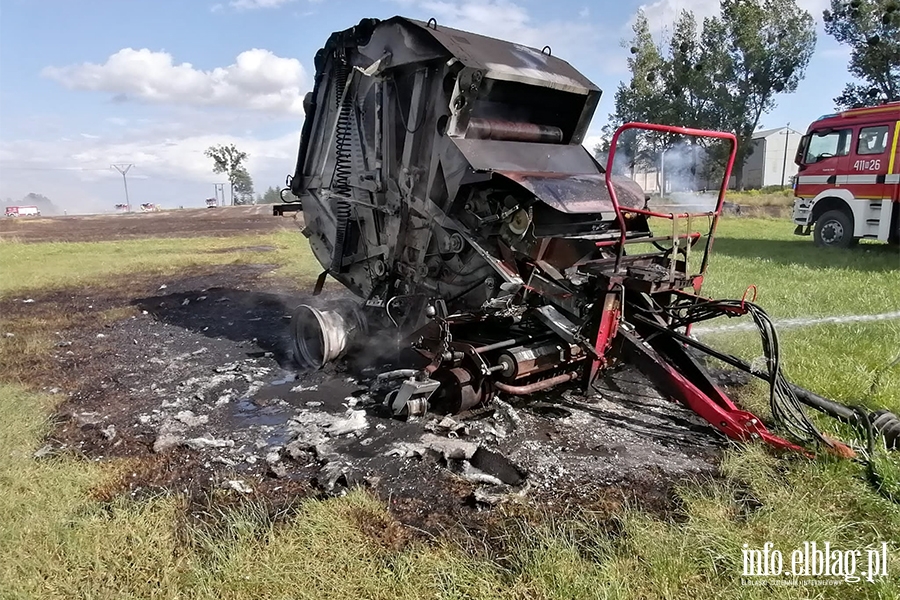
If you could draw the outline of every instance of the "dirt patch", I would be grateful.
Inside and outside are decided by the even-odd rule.
[[[302,213],[294,213],[289,216],[273,217],[271,204],[245,207],[222,207],[210,209],[186,209],[144,213],[49,217],[33,221],[23,218],[8,218],[0,220],[0,240],[15,240],[21,242],[75,242],[132,239],[151,237],[161,238],[240,235],[270,232],[285,228],[296,229],[298,221],[302,223]]]
[[[271,252],[278,249],[274,246],[245,246],[241,247],[235,247],[205,250],[205,253],[212,254],[222,254],[238,252]]]
[[[289,319],[294,307],[302,302],[326,304],[343,294],[330,290],[315,298],[290,283],[260,277],[267,267],[258,265],[199,272],[176,280],[153,279],[121,289],[62,291],[34,297],[30,304],[14,298],[0,301],[0,311],[14,324],[45,315],[130,309],[129,317],[111,322],[80,321],[77,327],[54,332],[54,345],[31,382],[64,397],[54,417],[58,425],[37,456],[69,451],[96,460],[127,459],[135,468],[98,490],[98,497],[110,497],[118,491],[138,496],[163,489],[182,491],[200,505],[214,492],[237,498],[263,498],[277,506],[293,503],[299,496],[337,495],[356,485],[364,485],[386,501],[400,520],[427,530],[438,530],[452,523],[480,521],[498,507],[526,501],[556,512],[577,505],[605,506],[632,501],[660,513],[671,508],[670,486],[688,475],[714,475],[722,438],[692,413],[662,398],[634,369],[611,372],[595,393],[585,395],[571,388],[520,399],[504,398],[466,417],[447,418],[436,415],[405,421],[392,418],[371,385],[374,376],[389,365],[360,370],[341,362],[318,371],[299,371],[290,352]],[[390,546],[401,540],[385,523],[370,523],[364,528]]]

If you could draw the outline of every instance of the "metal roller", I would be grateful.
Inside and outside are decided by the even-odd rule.
[[[572,362],[580,352],[580,348],[574,345],[562,344],[540,344],[542,345],[520,346],[511,348],[503,352],[498,358],[498,365],[503,367],[497,374],[508,380],[517,380]]]
[[[497,119],[471,118],[466,131],[466,138],[545,143],[561,143],[563,139],[563,132],[559,127]]]

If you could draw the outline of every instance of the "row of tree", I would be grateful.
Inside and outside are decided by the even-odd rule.
[[[774,109],[777,95],[794,92],[802,79],[817,43],[814,19],[810,13],[800,9],[795,0],[721,0],[720,13],[699,23],[692,11],[683,10],[671,28],[658,43],[653,37],[645,14],[640,11],[633,26],[634,36],[623,44],[631,49],[628,64],[632,81],[621,83],[615,93],[615,110],[604,130],[604,142],[594,150],[601,155],[607,151],[612,133],[620,124],[631,121],[650,122],[732,132],[738,141],[734,172],[737,188],[743,189],[743,167],[752,149],[751,141],[763,115]],[[823,14],[826,32],[851,48],[849,71],[862,82],[849,85],[835,101],[839,108],[900,100],[900,0],[832,0],[831,9]],[[643,166],[654,166],[662,152],[681,142],[668,135],[629,131],[621,137],[617,146],[631,170]],[[728,148],[723,144],[701,139],[692,141],[710,160],[703,162],[703,168],[721,171]]]

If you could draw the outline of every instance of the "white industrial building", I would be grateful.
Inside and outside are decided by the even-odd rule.
[[[794,158],[803,134],[787,127],[777,128],[757,131],[753,136],[753,151],[749,156],[744,166],[744,187],[748,189],[757,189],[769,186],[791,186],[791,179],[797,172],[797,166],[794,162]]]

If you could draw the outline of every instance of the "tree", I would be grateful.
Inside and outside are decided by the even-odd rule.
[[[252,198],[252,180],[243,165],[248,156],[247,152],[239,151],[233,144],[227,145],[210,146],[204,153],[214,161],[213,172],[226,174],[229,180],[231,191],[231,204],[235,205],[235,192],[239,191],[239,198],[245,197],[248,189]]]
[[[257,197],[257,203],[262,204],[270,204],[281,203],[282,200],[280,192],[280,188],[269,186],[263,195]]]
[[[242,166],[234,171],[233,188],[233,194],[237,196],[233,203],[240,204],[252,204],[254,191],[252,179],[248,172]]]
[[[620,84],[616,94],[616,111],[610,118],[613,124],[629,121],[641,121],[698,128],[723,130],[733,133],[738,141],[735,172],[738,187],[743,188],[743,166],[752,149],[752,137],[762,116],[774,108],[776,95],[795,91],[815,48],[816,38],[813,17],[798,7],[795,0],[722,0],[720,16],[704,19],[701,29],[691,11],[683,11],[674,24],[672,35],[658,45],[654,42],[643,14],[639,13],[634,26],[635,35],[629,43],[633,57],[628,60],[632,76],[630,85]],[[672,135],[644,134],[637,138],[633,156],[655,156],[679,142]],[[691,138],[690,146],[701,145],[711,160],[723,161],[722,145],[704,139]]]
[[[850,108],[900,100],[900,0],[831,0],[831,9],[823,12],[825,31],[837,41],[852,48],[848,68],[849,72],[864,83],[848,83],[840,96],[834,99],[838,108]]]
[[[815,23],[810,13],[800,9],[794,0],[723,0],[721,26],[714,19],[708,20],[712,27],[723,27],[722,37],[726,43],[726,55],[723,60],[726,70],[723,74],[723,80],[715,85],[716,105],[722,111],[721,120],[736,137],[738,142],[735,170],[737,187],[743,190],[743,168],[752,146],[752,137],[762,115],[775,108],[775,95],[794,92],[802,79],[816,44]]]
[[[639,10],[633,26],[634,36],[630,41],[623,41],[624,46],[631,47],[627,65],[632,73],[630,84],[620,83],[615,93],[615,113],[610,116],[610,123],[603,128],[604,142],[601,148],[595,149],[595,153],[605,166],[612,137],[616,128],[625,122],[670,122],[675,116],[666,112],[674,108],[666,97],[665,78],[661,75],[666,69],[666,63],[662,55],[662,49],[653,40],[645,14]],[[632,130],[623,133],[616,144],[616,161],[613,167],[617,175],[629,172],[633,178],[636,169],[652,165],[656,159],[659,137],[654,134]]]

